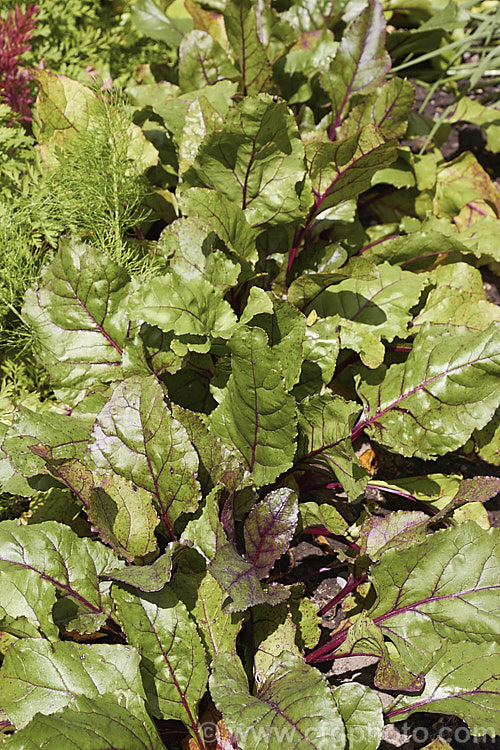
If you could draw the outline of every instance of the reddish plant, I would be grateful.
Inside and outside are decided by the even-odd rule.
[[[17,4],[9,13],[6,19],[0,20],[0,96],[12,110],[19,113],[24,121],[31,121],[31,111],[30,107],[32,100],[29,84],[29,72],[24,68],[20,66],[20,57],[32,47],[28,42],[33,35],[36,24],[36,17],[40,9],[36,3],[31,6],[27,6],[23,12]]]

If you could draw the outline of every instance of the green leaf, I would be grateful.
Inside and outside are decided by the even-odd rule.
[[[493,418],[485,427],[480,430],[474,431],[473,437],[479,456],[484,460],[496,466],[500,465],[500,411],[497,410]]]
[[[470,213],[474,214],[474,202],[479,201],[488,201],[496,210],[497,216],[500,211],[500,192],[472,153],[466,152],[450,162],[439,171],[435,195],[433,203],[433,210],[437,217],[446,216],[455,217],[466,205]]]
[[[69,704],[75,696],[81,695],[91,698],[97,698],[107,693],[124,696],[126,701],[128,693],[134,699],[137,695],[145,697],[139,672],[139,654],[128,646],[104,644],[92,645],[67,642],[50,643],[41,638],[20,640],[6,652],[0,675],[0,699],[2,707],[13,724],[18,728],[22,728],[38,713],[49,715],[57,712]]]
[[[195,221],[195,223],[201,222],[215,232],[231,251],[241,258],[255,263],[258,257],[255,243],[256,237],[256,231],[247,222],[245,213],[237,204],[221,193],[207,189],[194,187],[183,192],[180,197],[180,204],[185,214]]]
[[[366,519],[361,527],[359,536],[361,544],[360,554],[369,556],[372,561],[378,560],[383,553],[389,549],[403,549],[424,542],[426,534],[426,526],[429,518],[424,512],[399,511],[391,513],[385,517],[371,516]]]
[[[171,331],[177,336],[188,336],[201,344],[200,352],[205,353],[210,349],[210,337],[229,338],[236,324],[236,317],[227,301],[222,298],[222,293],[202,277],[187,281],[175,271],[171,271],[162,277],[156,277],[141,285],[132,303],[134,313],[142,320],[167,332]]]
[[[107,573],[106,577],[116,581],[121,582],[145,592],[152,592],[159,591],[169,582],[171,577],[174,557],[186,549],[183,545],[177,542],[172,542],[167,545],[165,552],[150,565],[136,565],[128,566],[120,570]]]
[[[192,31],[184,37],[180,45],[179,54],[179,84],[182,91],[202,90],[204,86],[216,83],[217,81],[227,79],[234,80],[239,77],[238,72],[229,59],[225,51],[215,39],[207,32],[197,29]]]
[[[224,19],[227,36],[239,67],[240,74],[243,86],[243,94],[248,95],[257,94],[263,91],[267,91],[273,87],[272,78],[272,69],[260,37],[255,5],[249,0],[235,0],[227,4],[224,13]]]
[[[129,280],[127,273],[96,249],[77,241],[61,240],[58,252],[54,260],[42,274],[43,284],[37,289],[27,291],[22,313],[35,332],[38,357],[47,369],[53,387],[67,392],[85,388],[97,381],[112,381],[123,377],[122,361],[129,322],[126,310],[127,288]]]
[[[182,557],[176,570],[173,585],[179,597],[183,601],[197,626],[200,637],[207,654],[210,663],[220,651],[233,651],[236,647],[236,638],[243,622],[240,616],[222,608],[223,603],[227,599],[227,594],[210,572],[206,568],[206,563],[202,556],[194,550],[190,550]]]
[[[385,263],[377,267],[379,274],[378,278],[373,280],[353,279],[345,279],[333,287],[322,292],[315,300],[312,306],[322,317],[337,315],[346,320],[352,321],[358,326],[373,332],[390,342],[397,337],[406,338],[407,328],[412,316],[410,310],[418,301],[426,279],[416,274],[401,270],[399,267]],[[346,324],[346,331],[350,331],[350,326]]]
[[[138,595],[115,584],[112,589],[112,595],[120,623],[130,643],[140,651],[142,677],[150,712],[157,718],[176,719],[184,722],[192,732],[196,730],[197,706],[205,691],[208,674],[205,652],[195,626],[185,606],[178,598],[175,592],[167,585],[158,593]]]
[[[232,371],[220,404],[210,416],[210,430],[238,455],[245,466],[250,471],[257,486],[261,486],[270,482],[291,466],[295,450],[294,441],[296,434],[295,411],[295,400],[285,390],[281,368],[268,345],[266,335],[262,329],[243,326],[237,330],[230,341]]]
[[[87,538],[80,538],[69,528],[53,521],[48,521],[32,526],[22,526],[14,528],[0,524],[0,571],[4,574],[6,585],[2,588],[0,598],[0,612],[12,618],[24,617],[51,641],[59,635],[52,618],[52,610],[56,601],[56,593],[65,602],[80,611],[79,622],[83,632],[96,632],[111,614],[111,603],[106,592],[107,586],[99,583],[98,577],[107,571],[123,567],[123,562],[118,559],[113,552],[98,542],[91,541]]]
[[[310,174],[313,191],[316,197],[316,214],[349,199],[355,198],[361,193],[370,188],[373,175],[380,169],[389,165],[397,158],[396,140],[385,141],[373,124],[367,124],[359,131],[345,140],[334,142],[311,143],[307,149],[307,156],[310,166]]]
[[[408,126],[408,116],[412,109],[415,97],[414,88],[409,81],[396,78],[392,78],[366,97],[350,111],[348,118],[343,122],[338,131],[338,139],[344,139],[353,135],[365,125],[371,123],[378,128],[386,140],[404,137]]]
[[[500,662],[500,651],[497,644],[465,642],[454,643],[445,641],[440,649],[436,651],[431,666],[426,670],[424,690],[417,696],[400,696],[387,712],[388,719],[396,721],[416,711],[455,715],[463,719],[469,726],[473,736],[500,734],[500,680],[498,676],[498,666]]]
[[[345,278],[362,279],[366,280],[375,279],[379,277],[378,269],[369,261],[363,258],[359,258],[353,257],[343,267],[332,272],[306,273],[294,280],[290,286],[288,293],[288,301],[303,310],[324,290],[339,283]]]
[[[382,7],[378,0],[369,0],[368,5],[359,16],[349,24],[343,36],[334,60],[331,64],[330,70],[322,75],[321,80],[322,86],[329,94],[332,104],[333,123],[332,128],[333,135],[345,116],[351,96],[362,93],[367,94],[382,83],[390,69],[390,59],[385,49],[385,32],[386,24]]]
[[[500,632],[500,618],[498,610],[499,570],[499,529],[482,530],[473,520],[457,526],[434,533],[422,543],[403,550],[390,550],[382,555],[380,562],[371,568],[370,577],[377,593],[377,601],[368,613],[386,636],[393,641],[406,667],[415,674],[427,667],[433,656],[445,641],[478,643],[497,639]]]
[[[186,186],[205,187],[217,191],[244,210],[249,224],[253,226],[265,223],[285,223],[300,220],[307,211],[308,205],[303,206],[300,195],[305,174],[304,150],[295,120],[284,103],[274,102],[269,95],[246,97],[229,111],[222,130],[206,137],[202,143],[192,168],[184,176]]]
[[[357,435],[364,429],[382,444],[407,456],[430,458],[452,451],[464,444],[474,429],[482,428],[492,418],[500,399],[498,376],[500,363],[497,340],[497,323],[484,332],[471,331],[459,326],[436,331],[434,326],[425,324],[415,339],[412,350],[405,363],[391,366],[382,381],[382,371],[358,387],[366,406],[362,421],[356,427],[353,434]]]
[[[327,503],[320,504],[313,502],[301,502],[299,506],[299,515],[302,528],[304,530],[310,527],[321,527],[334,534],[341,535],[345,534],[348,528],[348,524],[337,510],[332,506]]]
[[[134,706],[121,705],[113,696],[107,694],[96,699],[90,699],[82,696],[74,699],[69,707],[51,716],[36,714],[30,724],[10,737],[4,744],[11,750],[35,750],[43,746],[47,750],[74,750],[78,748],[85,750],[114,750],[118,747],[122,750],[163,750],[164,746],[153,723],[143,705],[136,701]]]
[[[384,723],[382,703],[379,696],[367,686],[357,683],[341,684],[331,692],[345,726],[349,750],[376,750],[380,742]]]
[[[201,494],[196,478],[198,466],[198,457],[182,424],[174,418],[163,400],[163,393],[160,385],[153,375],[147,378],[134,377],[124,380],[115,387],[109,400],[97,415],[89,448],[89,456],[95,468],[105,471],[112,470],[152,494],[155,498],[162,520],[171,526],[181,513],[195,511]]]
[[[144,556],[156,550],[157,546],[154,532],[160,520],[153,507],[153,499],[150,493],[141,487],[137,487],[130,481],[117,475],[104,475],[93,489],[89,500],[88,517],[93,529],[97,531],[101,540],[110,545],[117,554],[130,561],[139,556]]]
[[[352,425],[360,411],[359,404],[346,401],[340,396],[314,394],[300,403],[298,419],[299,427],[299,446],[297,456],[304,461],[313,459],[319,461],[326,459],[327,464],[344,488],[351,500],[357,500],[369,478],[369,473],[359,463],[355,455],[350,437]]]
[[[179,46],[184,35],[192,29],[193,25],[193,21],[186,11],[185,16],[179,16],[163,12],[156,4],[153,0],[136,0],[131,7],[131,20],[136,27],[142,34],[174,46]]]
[[[340,347],[339,323],[340,319],[337,315],[332,317],[319,318],[306,328],[305,336],[303,344],[303,348],[304,358],[303,367],[319,367],[323,384],[327,385],[331,380],[334,374]]]
[[[308,666],[300,656],[284,653],[275,660],[253,696],[249,691],[248,680],[237,654],[220,653],[214,661],[210,684],[210,690],[216,706],[222,714],[226,725],[237,738],[238,746],[245,750],[280,750],[284,747],[307,748],[314,750],[341,750],[345,745],[345,736],[343,724],[328,687],[322,675],[315,669]]]
[[[212,286],[223,294],[231,287],[235,286],[241,269],[240,265],[234,262],[221,251],[214,248],[214,236],[208,227],[204,227],[201,221],[201,228],[193,218],[183,218],[175,221],[164,229],[157,246],[158,252],[163,252],[168,259],[169,265],[185,282],[197,279],[206,279]]]
[[[280,487],[267,495],[253,507],[244,524],[245,553],[247,560],[251,563],[260,579],[264,578],[269,574],[277,559],[287,551],[290,542],[294,534],[298,516],[298,509],[297,494],[292,490],[286,487]]]

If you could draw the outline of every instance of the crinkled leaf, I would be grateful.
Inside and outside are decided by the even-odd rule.
[[[208,569],[224,590],[229,598],[225,600],[224,604],[229,606],[229,611],[234,612],[242,611],[256,605],[268,603],[272,605],[281,603],[288,597],[289,593],[282,585],[271,583],[265,590],[261,586],[257,572],[253,565],[239,555],[233,544],[227,543],[217,549],[216,554],[209,564]]]
[[[126,308],[128,274],[96,249],[77,241],[61,240],[58,252],[54,260],[43,272],[43,284],[38,288],[27,292],[23,309],[23,315],[34,330],[37,346],[37,356],[47,369],[53,388],[82,389],[97,381],[111,381],[123,378],[122,359],[129,323]]]
[[[199,94],[201,95],[190,104],[186,112],[182,131],[182,135],[179,141],[179,150],[178,154],[179,170],[179,176],[183,175],[192,165],[196,157],[200,145],[207,134],[215,132],[223,125],[223,118],[217,110],[203,94]]]
[[[193,19],[186,13],[182,16],[168,14],[168,10],[164,13],[153,0],[137,0],[131,7],[131,20],[136,27],[142,34],[174,46],[179,46],[184,35],[192,29],[193,25]]]
[[[165,332],[173,331],[177,336],[185,335],[202,344],[203,353],[209,351],[209,337],[230,338],[237,319],[228,302],[223,299],[221,292],[203,278],[186,280],[174,270],[162,277],[156,277],[140,286],[132,304],[136,315],[151,325],[157,326]]]
[[[193,218],[183,218],[175,221],[164,229],[157,246],[158,252],[163,252],[168,259],[169,266],[186,282],[204,278],[216,289],[223,294],[236,283],[241,269],[239,264],[234,262],[221,251],[213,248],[215,238],[210,229],[203,226],[203,222],[199,222],[200,226]]]
[[[14,618],[23,616],[51,640],[57,638],[57,631],[52,618],[52,611],[57,595],[81,610],[80,622],[84,632],[96,632],[111,613],[111,603],[106,592],[106,587],[99,584],[98,576],[109,570],[123,567],[123,562],[119,560],[113,552],[98,542],[91,541],[87,538],[80,538],[69,528],[53,521],[47,521],[33,526],[6,527],[0,526],[0,569],[8,579],[10,584],[1,590],[0,607],[6,615]]]
[[[267,494],[251,511],[244,524],[245,553],[247,560],[251,563],[260,579],[264,578],[268,575],[277,559],[287,551],[290,542],[294,534],[298,516],[298,509],[297,494],[292,490],[286,487],[282,487]]]
[[[470,479],[465,479],[461,482],[457,492],[453,499],[454,506],[464,503],[477,502],[483,503],[495,497],[500,491],[500,477],[492,476],[477,476]]]
[[[185,214],[193,219],[196,223],[200,222],[215,232],[231,251],[241,258],[254,262],[257,260],[257,252],[255,243],[256,237],[256,230],[247,223],[245,212],[228,197],[217,191],[203,188],[194,187],[183,192],[180,197],[180,204]]]
[[[206,31],[197,29],[184,36],[179,49],[179,86],[184,91],[189,91],[201,89],[205,86],[215,83],[220,80],[227,79],[233,80],[238,78],[238,72],[229,59],[225,51],[215,39]]]
[[[339,322],[340,320],[338,316],[319,318],[306,328],[305,336],[303,344],[303,349],[304,361],[303,366],[307,367],[316,366],[320,368],[322,381],[325,385],[329,383],[332,378],[334,373],[340,346]]]
[[[357,683],[341,684],[333,690],[332,695],[345,725],[349,750],[376,750],[380,742],[384,724],[383,707],[379,696],[367,686]]]
[[[500,214],[500,191],[493,182],[472,153],[466,152],[450,162],[438,172],[438,178],[433,206],[434,213],[438,216],[457,216],[466,205],[473,210],[474,202],[479,201],[488,201]]]
[[[369,261],[363,258],[355,258],[350,259],[343,267],[332,272],[306,273],[294,280],[290,286],[288,293],[288,301],[303,310],[324,290],[339,283],[346,278],[364,279],[365,280],[376,279],[380,276],[377,268]]]
[[[415,674],[426,668],[434,652],[438,651],[444,641],[471,641],[476,643],[498,639],[500,631],[500,618],[498,608],[500,538],[498,529],[483,530],[471,520],[456,527],[434,533],[422,543],[403,550],[390,550],[382,555],[380,562],[372,567],[370,576],[377,593],[377,601],[369,612],[371,618],[394,643],[406,667]]]
[[[204,499],[204,504],[202,508],[201,513],[198,517],[188,522],[182,533],[182,539],[192,543],[196,546],[197,550],[201,552],[207,561],[212,560],[215,556],[217,549],[227,543],[227,539],[222,524],[219,517],[219,503],[220,499],[223,494],[223,487],[218,484]]]
[[[445,642],[436,653],[432,663],[425,673],[425,687],[418,696],[400,696],[387,712],[388,719],[395,721],[416,711],[455,715],[461,717],[469,726],[473,736],[500,734],[500,680],[498,674],[498,666],[500,662],[500,650],[496,643]]]
[[[301,186],[305,176],[304,151],[295,120],[284,103],[275,102],[267,95],[246,98],[229,111],[222,130],[206,137],[201,145],[192,169],[187,172],[184,179],[187,186],[206,187],[219,192],[244,210],[248,221],[252,226],[264,223],[283,223],[302,219],[309,205],[302,206],[300,195]]]
[[[380,169],[392,163],[397,158],[396,140],[385,141],[374,125],[368,124],[352,137],[336,142],[311,143],[307,150],[313,191],[316,196],[316,213],[323,211],[344,201],[356,197],[361,193],[370,188],[372,176]]]
[[[175,573],[173,585],[179,597],[184,603],[196,623],[201,640],[211,662],[220,651],[233,651],[236,647],[236,638],[241,627],[241,616],[232,613],[227,609],[222,610],[222,606],[228,595],[210,572],[206,568],[206,563],[203,557],[194,550],[190,550],[181,559]]]
[[[255,4],[248,0],[235,0],[227,4],[224,13],[224,19],[227,36],[238,65],[245,95],[257,94],[263,91],[267,91],[273,87],[272,78],[272,69],[259,33],[259,29]]]
[[[379,274],[378,278],[373,280],[353,279],[345,279],[338,284],[322,292],[312,303],[313,308],[323,317],[337,315],[375,333],[390,342],[396,337],[406,338],[408,324],[411,318],[410,310],[418,301],[426,279],[421,276],[407,271],[403,271],[398,267],[385,263],[377,267]],[[345,328],[349,332],[349,324]]]
[[[315,669],[308,666],[300,656],[284,653],[275,659],[264,680],[258,687],[256,695],[250,694],[247,677],[237,654],[221,653],[215,658],[210,682],[210,690],[217,708],[221,711],[226,725],[237,736],[238,746],[245,750],[281,750],[284,746],[293,748],[306,747],[316,750],[341,750],[345,744],[345,736],[343,724],[328,687],[322,675]]]
[[[329,71],[323,74],[321,80],[323,88],[327,91],[331,100],[333,118],[332,133],[335,134],[336,129],[346,114],[349,101],[351,96],[361,93],[367,94],[382,83],[390,68],[390,59],[385,49],[385,32],[386,24],[382,7],[378,0],[369,0],[368,5],[358,17],[348,25],[340,43],[337,53]]]
[[[163,392],[157,380],[152,376],[146,378],[135,377],[124,380],[115,387],[110,399],[97,415],[88,454],[96,468],[106,471],[113,471],[145,489],[155,497],[162,519],[172,524],[181,513],[195,510],[200,496],[199,486],[196,480],[198,457],[182,424],[174,418],[163,400]]]
[[[110,545],[117,554],[130,561],[139,556],[143,556],[156,550],[157,545],[154,533],[159,521],[153,505],[152,495],[141,487],[137,487],[130,481],[121,476],[111,475],[104,475],[94,487],[90,497],[87,512],[90,523],[103,542]]]
[[[500,356],[498,350],[498,323],[483,332],[471,331],[462,327],[438,329],[426,323],[415,339],[412,350],[405,363],[390,366],[382,382],[382,373],[366,378],[359,390],[366,405],[363,418],[354,431],[355,436],[364,428],[382,444],[407,456],[415,455],[424,458],[432,458],[462,446],[475,428],[481,428],[492,418],[500,399],[498,375],[500,370]]]
[[[368,123],[372,123],[379,129],[386,140],[393,138],[401,138],[405,135],[408,124],[408,116],[412,109],[415,97],[414,88],[409,81],[397,78],[393,78],[364,99],[351,110],[347,119],[343,122],[338,131],[338,139],[344,139],[352,135]]]
[[[360,538],[361,544],[360,554],[365,554],[373,560],[378,560],[383,553],[389,549],[404,549],[424,541],[426,534],[426,524],[428,517],[425,513],[414,511],[401,511],[392,513],[385,517],[372,516],[366,519],[360,530]]]
[[[75,698],[69,707],[50,716],[37,713],[28,726],[9,737],[5,745],[11,750],[37,750],[42,747],[49,750],[114,750],[118,747],[122,750],[163,750],[164,746],[152,721],[142,703],[137,700],[133,706],[120,704],[114,696],[107,694],[94,700],[83,696]]]
[[[129,642],[140,651],[142,677],[150,711],[155,717],[181,720],[191,729],[195,728],[198,703],[205,691],[208,674],[204,650],[194,623],[191,619],[185,606],[178,598],[175,592],[167,585],[159,593],[138,595],[114,584],[112,590],[117,616]]]
[[[350,425],[353,425],[360,411],[359,404],[346,401],[340,396],[314,394],[300,403],[298,416],[299,430],[299,438],[298,457],[304,461],[325,459],[350,498],[354,500],[359,496],[368,480],[369,474],[359,463],[355,455],[350,438]]]
[[[230,341],[232,371],[220,404],[210,416],[210,430],[238,455],[245,466],[250,471],[257,486],[269,483],[291,466],[295,450],[294,440],[296,434],[295,411],[295,399],[285,391],[281,369],[267,342],[267,337],[262,329],[243,326],[237,330]]]
[[[41,638],[20,640],[7,651],[0,675],[0,699],[2,707],[13,724],[18,728],[24,727],[38,713],[50,715],[68,705],[75,696],[80,695],[96,698],[108,693],[125,696],[129,693],[144,696],[139,670],[139,656],[136,650],[127,646],[106,644],[91,645],[68,642],[50,643]]]
[[[275,658],[280,656],[282,652],[292,653],[300,657],[300,653],[295,643],[296,627],[289,614],[284,622],[277,625],[269,635],[261,641],[255,651],[254,662],[254,666],[256,681],[260,682],[270,668]],[[254,635],[256,625],[258,628],[258,623],[252,617],[252,624],[254,628]]]
[[[378,326],[371,326],[361,322],[343,319],[339,324],[340,340],[342,348],[351,349],[359,354],[363,364],[371,369],[375,369],[381,365],[385,356],[385,348],[380,338]],[[399,324],[404,329],[404,317]]]

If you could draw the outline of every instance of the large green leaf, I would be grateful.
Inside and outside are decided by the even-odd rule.
[[[186,11],[182,14],[163,12],[153,0],[136,0],[131,7],[131,17],[132,21],[136,27],[142,34],[174,46],[179,46],[184,34],[190,31],[193,26],[193,20]]]
[[[222,130],[206,137],[202,143],[192,169],[185,174],[184,179],[187,186],[212,188],[244,209],[248,222],[253,226],[268,223],[281,223],[301,220],[310,204],[308,200],[302,205],[300,194],[305,175],[304,150],[295,120],[284,103],[274,102],[270,96],[260,95],[246,98],[229,111]]]
[[[40,287],[26,293],[23,315],[34,330],[37,347],[37,356],[47,369],[54,388],[69,390],[82,389],[96,381],[112,381],[123,377],[122,361],[129,322],[126,307],[128,274],[96,249],[77,241],[61,240],[58,252],[53,262],[44,270]]]
[[[69,707],[48,717],[38,712],[28,726],[10,736],[3,744],[11,750],[36,750],[43,747],[47,750],[116,750],[163,750],[164,746],[152,721],[143,705],[137,700],[133,706],[120,704],[112,695],[107,695],[92,699],[82,696],[74,699]]]
[[[500,389],[498,377],[500,370],[500,356],[498,342],[498,324],[492,325],[484,332],[471,331],[460,326],[438,329],[427,322],[414,340],[413,348],[405,363],[394,365],[384,373],[381,368],[359,385],[359,391],[365,403],[365,409],[362,420],[353,431],[354,438],[364,429],[382,444],[407,456],[415,455],[424,458],[432,458],[462,446],[475,429],[482,428],[492,417],[500,401]]]
[[[114,584],[111,591],[120,623],[130,643],[140,651],[142,677],[150,711],[156,717],[166,719],[176,719],[184,722],[193,733],[197,730],[197,706],[205,691],[208,674],[206,655],[195,625],[184,605],[168,585],[157,593],[139,595]]]
[[[80,538],[69,528],[51,520],[31,526],[0,525],[0,570],[5,578],[0,594],[0,613],[13,619],[24,618],[51,640],[57,638],[58,632],[53,621],[53,608],[56,602],[56,594],[60,597],[59,601],[71,605],[78,616],[80,628],[85,632],[93,632],[101,627],[111,612],[111,602],[107,593],[108,585],[99,583],[98,576],[124,565],[113,552],[98,542],[91,541],[87,538]]]
[[[362,328],[374,333],[390,342],[396,337],[405,338],[407,334],[407,328],[411,317],[410,310],[418,301],[426,278],[407,271],[403,271],[398,267],[385,263],[377,267],[379,273],[378,278],[372,280],[354,279],[346,279],[324,291],[315,299],[311,306],[323,317],[338,315],[343,319],[351,321]],[[351,327],[347,324],[345,329],[349,331]]]
[[[210,690],[215,703],[222,714],[226,725],[235,735],[242,750],[280,750],[284,747],[291,747],[302,750],[342,750],[346,744],[343,724],[328,687],[323,677],[317,670],[306,665],[301,656],[284,652],[272,664],[263,681],[259,684],[255,696],[250,693],[247,678],[239,657],[230,653],[220,653],[214,661],[210,684]]]
[[[146,378],[135,377],[124,380],[115,387],[109,400],[97,415],[88,454],[96,468],[105,471],[113,471],[148,491],[155,497],[161,517],[170,527],[181,513],[195,511],[201,494],[196,478],[198,466],[198,457],[182,424],[174,418],[163,400],[163,392],[157,380],[152,376]]]
[[[344,201],[354,198],[371,187],[372,176],[380,169],[392,163],[397,157],[396,140],[386,141],[372,124],[366,124],[356,134],[337,142],[312,142],[307,149],[307,155],[310,166],[310,174],[313,190],[316,197],[316,214]]]
[[[50,643],[41,638],[21,640],[7,651],[0,675],[0,701],[3,709],[16,728],[22,728],[38,713],[49,715],[57,712],[69,704],[75,696],[82,695],[91,698],[97,698],[107,693],[113,693],[117,696],[145,697],[139,672],[139,653],[128,646],[107,644],[91,645],[67,642]]]
[[[401,696],[388,708],[387,717],[394,722],[414,712],[427,712],[460,716],[469,726],[474,737],[489,735],[492,739],[500,733],[500,681],[499,676],[500,652],[498,644],[465,642],[453,643],[444,641],[443,646],[435,653],[432,663],[425,673],[425,686],[418,696]]]
[[[266,54],[266,50],[262,43],[257,17],[256,6],[249,0],[234,0],[227,4],[224,14],[225,27],[230,44],[238,64],[243,87],[243,91],[245,95],[257,94],[263,91],[267,91],[273,87],[272,78],[272,68]]]
[[[351,97],[361,93],[367,94],[382,83],[390,68],[390,59],[384,47],[386,25],[382,6],[378,0],[369,0],[368,5],[358,17],[346,29],[334,60],[331,64],[330,70],[322,75],[322,85],[329,94],[332,104],[333,121],[331,135],[333,137],[337,128],[344,117]]]
[[[232,371],[220,404],[210,416],[210,430],[238,455],[243,464],[252,472],[254,482],[259,486],[270,482],[291,466],[295,450],[294,440],[296,435],[295,402],[292,396],[286,393],[279,363],[270,350],[265,332],[261,329],[243,326],[236,331],[230,342]]]
[[[182,40],[179,51],[179,85],[183,91],[189,91],[201,89],[208,84],[213,84],[220,80],[238,79],[238,72],[219,43],[206,31],[196,29],[187,34]]]
[[[351,110],[347,119],[343,122],[338,131],[338,138],[343,139],[349,137],[368,123],[373,123],[381,132],[385,139],[400,138],[404,136],[408,126],[408,116],[412,109],[415,97],[413,86],[409,81],[397,78],[393,78],[382,86],[365,98]]]
[[[371,568],[370,577],[377,593],[377,601],[368,613],[386,636],[394,642],[406,667],[414,674],[426,669],[433,656],[447,640],[455,643],[467,641],[477,643],[498,640],[500,632],[500,614],[498,608],[498,593],[500,589],[500,537],[498,529],[483,530],[472,520],[435,533],[422,543],[403,550],[392,549],[382,555],[380,562]]]

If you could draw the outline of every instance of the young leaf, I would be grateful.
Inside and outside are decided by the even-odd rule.
[[[218,582],[230,598],[228,602],[230,611],[234,612],[243,611],[255,605],[268,603],[272,605],[281,603],[288,597],[289,593],[282,585],[272,584],[265,590],[261,586],[257,572],[251,563],[241,557],[231,543],[227,543],[218,548],[215,556],[208,566],[209,571]]]
[[[387,372],[382,383],[381,377],[366,379],[359,389],[366,406],[362,421],[354,428],[353,436],[357,436],[363,428],[384,445],[407,456],[415,455],[424,458],[433,458],[462,446],[474,429],[483,427],[494,414],[500,399],[498,376],[500,364],[497,341],[497,324],[480,333],[459,326],[436,331],[435,327],[425,324],[415,339],[412,350],[404,364],[393,365]]]
[[[70,528],[52,521],[47,521],[33,526],[6,527],[0,526],[0,570],[8,575],[10,586],[3,588],[0,597],[1,611],[14,618],[23,616],[51,640],[57,639],[58,632],[52,620],[52,610],[56,600],[56,594],[80,609],[80,622],[84,632],[96,632],[111,614],[111,603],[105,591],[106,587],[99,584],[98,576],[110,570],[123,567],[123,562],[101,543],[78,537]],[[18,595],[13,599],[11,595],[15,587]]]
[[[341,684],[331,692],[345,726],[349,750],[376,750],[380,742],[384,723],[382,703],[378,695],[367,686],[357,683]]]
[[[345,734],[343,724],[328,687],[323,677],[317,670],[306,665],[301,656],[284,652],[272,664],[263,681],[258,687],[256,695],[250,693],[247,678],[240,660],[236,654],[220,653],[214,661],[210,681],[210,692],[230,731],[234,733],[242,750],[280,750],[284,747],[307,747],[313,750],[342,750],[345,745]]]
[[[126,306],[128,274],[96,249],[77,241],[62,240],[54,261],[43,272],[43,286],[27,292],[22,313],[33,329],[37,340],[37,351],[39,358],[48,371],[53,387],[66,390],[83,389],[97,381],[112,381],[123,377],[122,358],[126,340],[128,321]]]
[[[79,747],[88,750],[131,750],[164,750],[164,746],[152,721],[143,704],[137,700],[133,706],[120,704],[114,696],[107,694],[96,699],[92,699],[82,696],[75,698],[69,707],[48,717],[38,713],[26,727],[11,735],[5,744],[10,750],[34,750],[43,746],[47,750],[74,750]]]
[[[155,497],[162,518],[170,527],[181,513],[196,510],[200,494],[199,486],[196,480],[198,457],[182,424],[174,418],[163,400],[163,392],[157,380],[152,376],[146,378],[135,377],[124,380],[115,387],[109,400],[97,415],[89,448],[89,456],[96,468],[106,471],[112,470],[146,490]]]
[[[348,524],[337,510],[332,506],[327,503],[318,504],[314,502],[302,502],[299,506],[299,516],[302,529],[304,530],[310,527],[320,527],[333,534],[344,535],[348,528]]]
[[[177,719],[184,722],[193,733],[197,731],[197,706],[205,691],[208,674],[206,656],[194,623],[190,617],[185,606],[178,598],[175,592],[167,585],[159,593],[139,595],[113,584],[112,595],[120,623],[130,643],[140,651],[142,677],[150,711],[156,717],[166,719]]]
[[[170,581],[172,570],[174,556],[186,549],[183,545],[177,542],[172,542],[167,545],[165,552],[161,555],[150,565],[137,565],[127,566],[121,570],[108,572],[105,577],[135,587],[145,592],[152,592],[159,591]]]
[[[260,579],[264,578],[268,575],[277,559],[287,550],[294,533],[298,515],[298,507],[297,496],[295,492],[286,487],[282,487],[265,496],[261,502],[254,506],[244,524],[245,551],[247,560],[251,563]]]
[[[124,696],[126,700],[129,693],[133,700],[138,696],[145,697],[139,672],[139,653],[127,646],[106,644],[92,645],[67,642],[50,643],[41,638],[21,640],[9,648],[3,662],[0,677],[0,700],[3,709],[12,723],[18,728],[22,728],[38,713],[49,715],[57,712],[69,704],[75,696],[81,695],[91,698],[97,698],[107,693]]]
[[[352,135],[368,123],[374,124],[380,131],[386,140],[404,137],[408,126],[408,116],[412,109],[415,97],[414,88],[409,81],[393,77],[351,110],[348,117],[341,125],[337,131],[338,139],[344,139]]]
[[[256,14],[262,12],[249,0],[235,0],[226,6],[224,17],[227,36],[239,66],[240,74],[243,85],[243,91],[245,95],[257,94],[263,91],[268,91],[272,86],[272,69],[265,50],[259,30]]]
[[[303,461],[310,460],[325,460],[352,500],[358,499],[369,477],[369,473],[359,464],[352,447],[349,425],[353,425],[360,410],[359,406],[353,402],[347,402],[342,397],[317,394],[300,402],[298,419],[299,427],[299,444],[297,456]]]
[[[382,555],[380,562],[372,567],[370,577],[379,597],[368,614],[396,646],[406,667],[415,675],[426,668],[433,655],[445,641],[472,641],[476,643],[498,639],[500,631],[500,617],[498,612],[499,568],[499,529],[483,530],[472,520],[455,527],[434,533],[422,543],[403,550],[392,549]]]
[[[154,532],[160,520],[153,507],[153,499],[150,493],[141,487],[137,487],[130,481],[117,475],[104,475],[95,485],[90,497],[87,510],[89,520],[103,542],[109,544],[116,553],[130,561],[137,557],[144,556],[156,550],[157,546]]]
[[[426,522],[430,519],[425,513],[398,511],[383,518],[375,516],[368,517],[360,529],[360,540],[361,544],[360,554],[365,554],[374,561],[378,560],[383,553],[389,549],[403,549],[424,542],[426,534]]]
[[[292,396],[286,393],[279,364],[269,348],[266,335],[262,329],[243,326],[235,332],[230,342],[232,371],[220,405],[210,416],[210,431],[241,456],[241,461],[252,474],[256,485],[261,486],[270,482],[291,466],[295,449],[294,440],[296,434],[295,417],[295,402]]]
[[[493,736],[500,733],[500,680],[498,676],[498,666],[500,655],[498,645],[493,643],[453,642],[444,641],[442,646],[436,653],[430,666],[426,671],[424,688],[418,696],[400,696],[389,709],[386,715],[391,720],[396,721],[416,711],[455,715],[467,722],[474,736],[489,734]]]
[[[276,103],[267,95],[246,98],[229,111],[222,130],[206,137],[201,146],[192,168],[184,176],[186,186],[206,187],[219,192],[244,210],[248,221],[253,226],[268,223],[286,223],[296,220],[300,221],[308,208],[308,200],[303,208],[300,196],[300,189],[305,176],[304,151],[295,120],[284,103]]]
[[[378,0],[369,0],[368,5],[358,17],[346,29],[334,60],[331,64],[330,70],[322,75],[321,82],[331,99],[333,119],[331,134],[332,140],[337,128],[346,114],[350,97],[360,93],[369,93],[383,82],[390,68],[390,58],[384,48],[386,24],[382,7]]]

